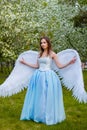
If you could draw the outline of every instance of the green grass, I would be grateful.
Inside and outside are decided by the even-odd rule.
[[[24,100],[25,94],[26,94],[26,90],[22,91],[22,92],[17,94],[10,97],[8,97],[4,98],[0,97],[0,130],[86,130],[87,128],[87,104],[81,103],[80,103],[74,99],[71,95],[71,92],[70,92],[63,87],[63,91],[64,103],[66,115],[66,120],[65,120],[61,123],[55,125],[49,126],[46,125],[42,123],[38,123],[31,121],[20,121],[20,116]],[[84,71],[84,80],[86,89],[87,91],[87,71]],[[7,75],[1,74],[0,75],[0,83],[1,83],[5,80],[6,76]]]

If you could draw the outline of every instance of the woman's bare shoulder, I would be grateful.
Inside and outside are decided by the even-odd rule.
[[[57,54],[53,51],[52,52],[51,50],[50,55],[53,59],[56,55]]]

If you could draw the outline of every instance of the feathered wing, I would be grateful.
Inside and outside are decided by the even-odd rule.
[[[82,75],[81,61],[79,55],[77,51],[72,49],[67,49],[62,51],[58,53],[57,52],[58,60],[61,62],[59,63],[65,64],[69,62],[74,56],[76,56],[76,60],[77,59],[75,63],[68,66],[62,69],[58,69],[58,68],[55,64],[54,62],[53,64],[53,68],[57,73],[58,71],[59,76],[63,79],[61,80],[64,85],[67,89],[72,90],[73,94],[74,97],[80,101],[78,102],[82,102],[87,103],[87,93],[84,88],[83,73]]]
[[[26,51],[22,53],[21,53],[16,61],[15,66],[12,71],[10,75],[8,77],[3,84],[0,85],[0,96],[5,96],[3,97],[8,96],[10,96],[19,92],[28,86],[29,80],[34,72],[35,70],[35,69],[25,65],[19,62],[21,61],[18,60],[22,59],[22,57],[26,60],[24,61],[34,64],[37,62],[38,52],[36,51],[28,50],[30,51]]]

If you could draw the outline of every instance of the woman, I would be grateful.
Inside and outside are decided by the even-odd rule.
[[[42,122],[48,125],[52,125],[62,121],[66,118],[64,108],[63,100],[62,89],[59,77],[58,76],[51,68],[52,58],[56,64],[59,68],[63,68],[69,66],[67,65],[73,64],[76,60],[76,58],[74,58],[68,63],[63,65],[58,61],[57,54],[51,50],[51,45],[50,41],[48,37],[42,37],[40,40],[40,46],[41,50],[38,56],[37,64],[31,64],[27,63],[24,59],[20,60],[21,63],[34,68],[37,68],[30,80],[25,98],[24,105],[22,111],[21,117],[20,120],[33,120],[37,122]]]

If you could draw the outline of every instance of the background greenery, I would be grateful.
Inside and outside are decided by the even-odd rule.
[[[26,50],[31,49],[38,50],[39,42],[39,38],[42,36],[47,35],[51,40],[53,45],[53,49],[57,52],[67,48],[72,48],[76,49],[79,53],[83,61],[87,60],[87,2],[84,0],[56,0],[6,0],[1,0],[0,3],[0,61],[4,61],[15,60],[20,53]]]

